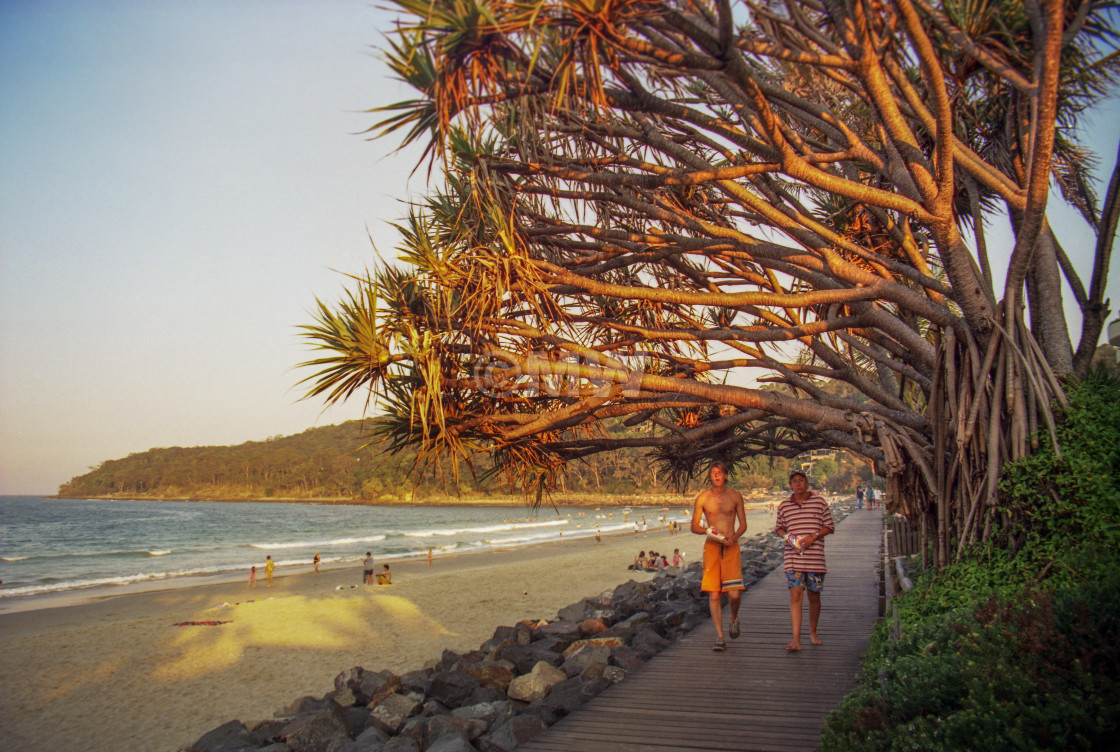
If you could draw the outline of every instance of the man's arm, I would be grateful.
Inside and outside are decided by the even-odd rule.
[[[728,543],[736,543],[747,530],[747,524],[745,512],[745,506],[740,493],[736,506],[736,526],[734,535]]]
[[[810,537],[812,539],[805,545],[811,545],[820,539],[834,532],[834,524],[831,515],[826,506],[825,512],[821,515],[820,526]]]
[[[694,504],[694,509],[691,521],[690,529],[693,534],[706,535],[707,527],[703,523],[703,509],[701,503],[703,496],[702,492],[697,498]]]
[[[834,528],[827,526],[823,526],[818,530],[811,534],[808,541],[804,547],[811,545],[820,539],[834,532]]]

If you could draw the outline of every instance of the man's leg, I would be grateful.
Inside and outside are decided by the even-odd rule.
[[[808,595],[809,603],[809,615],[811,643],[814,645],[822,645],[823,641],[819,638],[817,629],[821,608],[821,593],[809,591]]]
[[[722,623],[722,605],[720,592],[709,592],[709,606],[712,619],[715,627],[717,638],[724,638]]]
[[[793,639],[786,647],[786,650],[792,652],[801,650],[800,640],[802,619],[802,602],[804,594],[804,587],[793,587],[789,589],[791,622]]]
[[[738,639],[740,632],[740,627],[738,621],[742,595],[742,591],[729,591],[730,619],[730,636],[734,639]]]

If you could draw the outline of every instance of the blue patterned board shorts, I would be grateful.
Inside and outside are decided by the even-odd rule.
[[[825,573],[805,572],[786,572],[787,586],[789,589],[807,587],[810,592],[816,593],[820,593],[823,588]]]

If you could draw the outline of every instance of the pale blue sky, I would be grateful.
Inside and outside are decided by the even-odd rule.
[[[370,143],[358,133],[375,122],[363,109],[397,100],[404,94],[371,52],[390,16],[362,0],[244,0],[115,2],[66,0],[0,0],[0,368],[0,493],[49,493],[91,465],[152,447],[241,443],[361,416],[360,404],[322,413],[321,403],[300,402],[293,365],[311,356],[297,335],[296,325],[308,323],[316,296],[334,301],[346,283],[340,272],[359,272],[374,258],[367,229],[390,256],[394,242],[383,221],[400,216],[407,190],[422,191],[424,178],[407,179],[415,158],[387,157],[393,143]]]
[[[153,447],[234,444],[360,417],[360,403],[322,413],[320,403],[299,401],[295,364],[312,356],[296,334],[318,297],[334,301],[346,284],[339,272],[360,273],[373,257],[369,234],[388,257],[396,243],[385,223],[402,215],[401,199],[423,190],[423,171],[408,179],[416,154],[390,156],[395,141],[369,142],[358,134],[376,119],[360,111],[406,96],[372,53],[390,19],[367,0],[0,0],[0,424],[0,494],[49,494],[93,464]],[[1108,170],[1116,156],[1120,108],[1114,106],[1092,126]],[[1065,235],[1073,220],[1059,224],[1087,280],[1086,234]]]

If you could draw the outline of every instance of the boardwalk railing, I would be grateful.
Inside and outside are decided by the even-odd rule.
[[[883,520],[879,511],[854,511],[825,542],[829,570],[822,595],[821,646],[810,645],[806,612],[801,652],[789,653],[784,649],[790,638],[789,595],[781,566],[745,592],[741,613],[742,638],[728,642],[727,652],[713,652],[714,629],[709,621],[656,656],[621,683],[608,689],[556,724],[517,748],[526,752],[695,752],[713,750],[732,752],[776,752],[816,750],[825,718],[852,688],[879,611],[879,567]]]
[[[887,517],[886,523],[889,545],[889,554],[892,558],[900,556],[911,556],[920,553],[921,541],[920,529],[912,525],[906,517]]]

